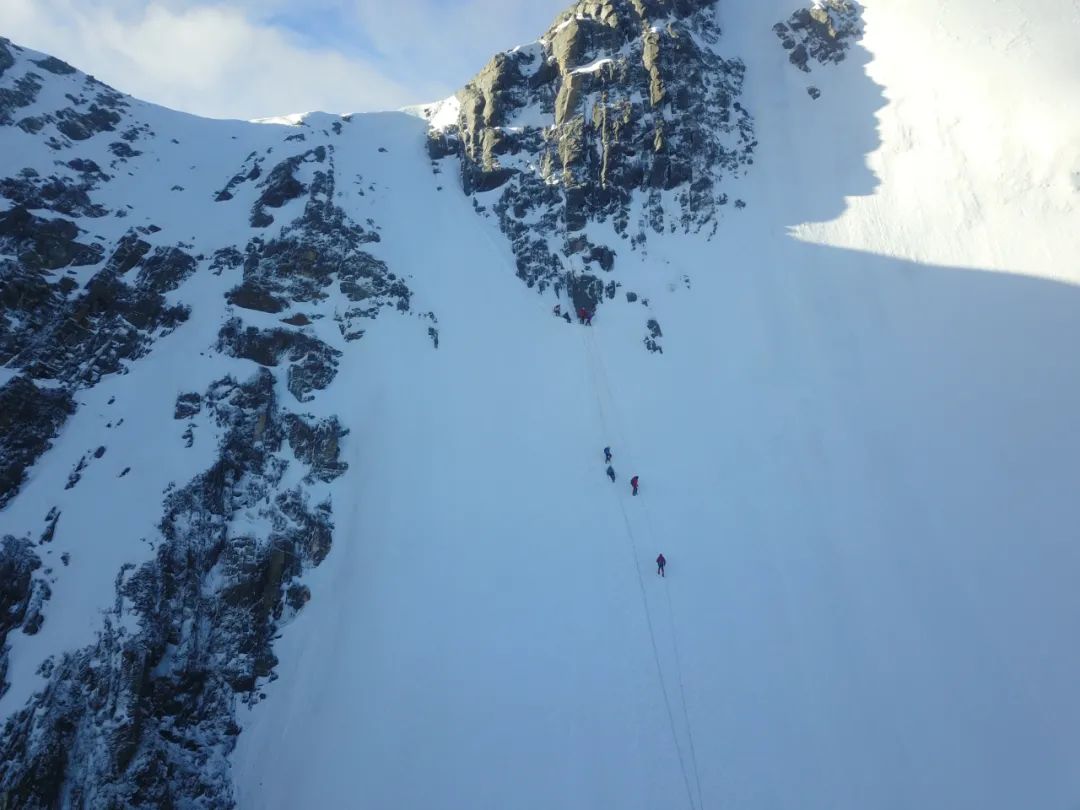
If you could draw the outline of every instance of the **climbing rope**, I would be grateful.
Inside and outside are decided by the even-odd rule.
[[[699,771],[685,694],[680,658],[675,633],[674,613],[671,603],[670,591],[666,587],[671,637],[674,645],[676,672],[690,752],[690,767],[687,763],[679,736],[659,650],[653,621],[640,563],[640,552],[624,499],[619,498],[618,503],[623,518],[648,628],[651,646],[674,744],[678,758],[690,808],[702,810],[704,806]],[[629,446],[623,440],[607,374],[590,330],[583,330],[583,341],[587,363],[593,380],[599,417],[604,430],[625,448]],[[648,509],[644,507],[654,545],[656,539]],[[690,777],[691,770],[697,790],[696,803]],[[604,403],[605,395],[611,410],[610,416]]]
[[[704,808],[704,802],[696,751],[688,709],[682,672],[681,659],[679,651],[671,592],[670,588],[665,587],[664,590],[667,598],[672,644],[674,651],[680,696],[689,745],[691,760],[698,796],[698,808]]]

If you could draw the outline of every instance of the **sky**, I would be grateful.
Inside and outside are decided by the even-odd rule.
[[[176,109],[216,118],[253,118],[316,110],[340,113],[389,109],[441,99],[454,93],[498,51],[537,39],[569,0],[341,0],[0,0],[0,34],[16,43],[54,55],[126,93]]]

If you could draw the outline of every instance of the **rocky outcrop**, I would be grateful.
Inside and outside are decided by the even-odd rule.
[[[27,476],[27,471],[50,446],[54,437],[75,408],[71,394],[65,389],[39,386],[26,376],[17,376],[0,388],[0,510],[18,493]]]
[[[841,63],[845,58],[849,47],[861,37],[863,29],[860,6],[852,0],[816,0],[811,7],[798,10],[785,22],[777,23],[773,28],[784,49],[790,51],[789,59],[799,70],[810,73],[812,61],[824,65]],[[810,93],[815,99],[820,95],[820,91],[812,87],[818,94]]]
[[[262,173],[262,160],[254,152],[249,154],[245,162],[245,166],[231,178],[227,184],[214,197],[215,202],[225,202],[233,199],[234,193],[240,185],[246,182],[253,182],[259,179]]]
[[[283,362],[287,363],[287,387],[301,403],[310,399],[312,391],[325,389],[336,375],[338,351],[312,336],[299,331],[286,329],[259,329],[249,326],[245,328],[241,320],[235,317],[223,326],[219,335],[218,349],[235,357],[251,360],[265,367],[275,367]]]
[[[316,169],[304,189],[308,197],[302,214],[282,229],[278,237],[267,242],[257,237],[249,241],[242,260],[243,283],[228,293],[228,300],[237,307],[272,313],[284,312],[291,305],[316,303],[326,298],[334,284],[351,304],[335,314],[342,336],[351,341],[363,335],[362,322],[375,318],[385,308],[408,313],[412,294],[406,283],[363,247],[380,241],[378,233],[355,222],[334,202],[336,183],[331,148],[320,147],[303,155],[304,160],[285,161],[277,167],[288,166],[293,173],[304,162],[328,163],[326,169]],[[234,261],[242,261],[238,253]]]
[[[43,621],[42,604],[49,598],[50,592],[46,581],[34,575],[41,567],[41,561],[33,549],[33,545],[28,539],[5,536],[0,543],[0,697],[4,694],[10,686],[6,681],[9,647],[7,640],[10,633],[19,628],[29,635],[38,632]]]
[[[0,125],[14,124],[30,134],[47,133],[47,143],[55,150],[71,148],[73,144],[119,128],[125,118],[129,104],[124,96],[90,76],[80,74],[64,62],[51,57],[35,60],[17,60],[24,50],[5,39],[0,39],[0,78],[9,73],[19,74],[14,78],[6,78],[5,87],[0,88]],[[47,75],[71,80],[73,92],[66,92],[60,97],[67,106],[38,112],[30,117],[21,112],[37,102]]]
[[[67,385],[95,383],[103,375],[122,371],[122,362],[146,355],[154,341],[183,323],[190,313],[184,305],[167,305],[163,293],[172,289],[196,266],[189,256],[171,250],[154,254],[154,261],[141,269],[133,284],[127,283],[116,270],[108,266],[93,276],[81,293],[75,295],[67,277],[51,277],[24,265],[0,262],[0,273],[7,274],[9,282],[0,295],[0,321],[7,327],[0,331],[0,363],[15,363],[34,378],[59,380]]]
[[[65,175],[53,175],[44,179],[35,169],[25,168],[15,177],[0,179],[0,196],[7,198],[16,206],[24,209],[49,210],[68,216],[102,217],[109,213],[107,209],[91,200],[90,194],[100,183],[109,179],[93,161],[72,160],[67,164],[68,168],[79,173],[75,178]]]
[[[235,706],[260,699],[259,685],[276,678],[272,642],[277,632],[312,596],[300,576],[327,556],[334,536],[326,485],[347,471],[339,453],[346,431],[337,417],[317,418],[299,409],[333,381],[342,347],[383,311],[409,313],[413,291],[374,251],[380,230],[373,220],[357,223],[336,203],[338,175],[329,133],[344,129],[336,120],[320,133],[282,131],[280,141],[250,154],[231,175],[203,188],[239,226],[227,244],[205,246],[208,255],[194,255],[195,229],[169,239],[153,221],[177,229],[171,194],[148,194],[118,203],[122,195],[103,192],[117,176],[154,184],[162,173],[142,166],[184,153],[179,139],[157,134],[140,115],[142,107],[63,63],[0,40],[0,126],[18,126],[33,155],[5,160],[0,189],[0,365],[20,372],[0,390],[0,509],[13,497],[85,390],[107,375],[135,372],[156,341],[187,322],[191,304],[209,309],[220,335],[196,346],[234,370],[204,390],[183,392],[160,417],[177,419],[178,451],[212,432],[221,437],[217,458],[203,474],[165,489],[152,562],[117,571],[115,601],[94,644],[46,660],[39,669],[46,687],[6,724],[0,737],[0,807],[231,807],[233,803],[228,757],[238,733]],[[6,668],[4,639],[17,629],[31,633],[48,617],[41,607],[50,586],[29,540],[9,538],[0,547],[0,692]],[[96,469],[114,481],[132,472],[118,449],[95,442],[66,459],[69,488],[94,486],[88,471]],[[33,531],[44,545],[63,535],[60,502]],[[230,276],[230,283],[207,278],[189,303],[184,282],[199,274]],[[436,316],[426,312],[422,325],[437,345]],[[163,205],[161,212],[139,208],[138,199]],[[128,216],[140,224],[123,231],[116,222]],[[205,291],[232,287],[221,301]],[[59,561],[78,567],[65,550]]]
[[[266,227],[274,222],[274,217],[265,209],[270,208],[281,208],[287,203],[303,196],[308,189],[295,175],[303,163],[313,162],[324,163],[327,157],[327,149],[321,146],[302,154],[291,157],[277,164],[261,184],[262,192],[253,207],[250,220],[252,227]],[[217,195],[218,199],[227,199],[232,196],[228,184],[225,189]],[[230,182],[233,189],[236,184],[235,176]]]
[[[306,486],[280,488],[288,463],[280,455],[286,440],[303,449],[301,462],[311,469],[308,478],[329,481],[345,470],[337,455],[343,431],[336,421],[314,422],[285,413],[275,398],[273,374],[263,369],[244,384],[228,377],[213,384],[201,399],[216,421],[227,429],[216,463],[203,474],[168,497],[156,558],[138,569],[127,568],[118,575],[116,603],[97,642],[50,665],[48,687],[8,722],[0,741],[0,807],[227,808],[235,805],[227,759],[239,731],[235,718],[236,703],[259,701],[258,681],[272,676],[276,662],[271,645],[275,633],[307,600],[309,593],[295,578],[325,558],[333,538],[329,503],[315,503]],[[240,514],[250,514],[272,527],[267,534],[231,529]]]
[[[14,255],[22,267],[33,270],[55,270],[70,266],[83,266],[97,264],[104,257],[104,249],[99,245],[79,242],[80,229],[74,222],[61,218],[47,219],[31,213],[23,206],[19,205],[0,214],[0,254]]]
[[[0,37],[0,78],[2,78],[5,72],[15,64],[15,59],[11,50],[12,46],[10,40]]]
[[[720,55],[721,36],[712,0],[583,0],[563,14],[537,44],[498,55],[458,94],[461,110],[455,126],[430,132],[429,152],[435,161],[454,154],[460,159],[462,183],[467,194],[495,193],[491,205],[514,249],[518,275],[528,286],[567,294],[574,306],[592,309],[614,297],[618,283],[596,274],[616,273],[618,254],[643,248],[649,231],[714,229],[728,199],[723,180],[741,173],[753,161],[753,120],[739,102],[744,72],[743,62]],[[588,222],[608,223],[622,244],[595,244],[582,234]]]

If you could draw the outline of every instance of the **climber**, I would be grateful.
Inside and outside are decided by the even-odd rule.
[[[616,475],[613,467],[609,465],[607,468],[606,473],[613,483],[616,479]]]
[[[585,319],[585,325],[590,326],[592,325],[593,311],[589,310],[586,310]]]
[[[638,494],[639,484],[639,479],[637,475],[636,475],[631,478],[632,495],[636,496]]]
[[[604,449],[605,463],[611,464],[612,459],[612,453],[610,447],[605,447]]]
[[[587,312],[586,307],[580,307],[578,310],[579,323],[584,324],[586,320]]]
[[[666,559],[662,553],[657,557],[656,562],[658,566],[657,574],[664,578],[665,574]]]
[[[553,310],[554,317],[561,317],[561,304],[556,304]]]

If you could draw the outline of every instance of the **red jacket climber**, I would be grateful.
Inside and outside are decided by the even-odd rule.
[[[578,309],[579,323],[584,324],[586,320],[587,316],[587,311],[585,307],[582,307]]]
[[[638,494],[639,482],[638,476],[636,475],[631,478],[632,493],[635,497]]]
[[[663,577],[666,575],[664,571],[666,564],[666,559],[662,553],[657,557],[656,561],[658,568],[657,574]]]

